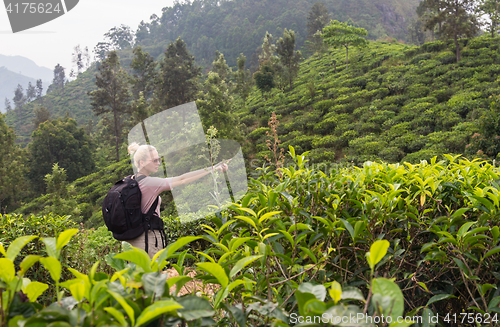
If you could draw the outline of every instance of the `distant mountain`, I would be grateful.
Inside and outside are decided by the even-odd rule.
[[[42,81],[51,81],[53,78],[53,70],[46,67],[39,66],[33,61],[25,57],[19,56],[8,56],[0,54],[0,67],[3,66],[9,70],[16,73],[29,77],[36,80],[38,79],[42,79]]]
[[[0,67],[0,112],[5,113],[5,107],[4,102],[6,98],[10,100],[12,107],[14,106],[12,102],[12,98],[14,97],[14,91],[18,84],[22,85],[25,90],[30,82],[34,85],[36,84],[36,80],[32,78],[13,72],[4,67]]]
[[[8,56],[0,54],[0,112],[5,113],[5,107],[4,102],[7,97],[12,103],[12,99],[14,96],[14,91],[19,83],[25,91],[26,90],[30,81],[34,85],[36,85],[36,80],[42,79],[44,90],[44,94],[51,81],[53,78],[53,71],[49,68],[37,66],[36,63],[29,59],[21,56]]]

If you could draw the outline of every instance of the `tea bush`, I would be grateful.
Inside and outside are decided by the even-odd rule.
[[[444,155],[440,162],[436,157],[417,163],[394,164],[366,162],[360,167],[336,164],[310,165],[305,154],[297,155],[294,148],[289,149],[294,162],[277,172],[261,167],[249,182],[249,191],[244,198],[207,224],[199,222],[204,235],[180,237],[152,260],[141,250],[124,247],[124,252],[106,257],[113,270],[106,273],[97,273],[97,263],[88,271],[79,272],[69,267],[61,271],[75,278],[64,281],[56,268],[65,248],[73,246],[69,240],[77,231],[67,230],[56,239],[42,238],[47,256],[24,258],[18,269],[14,268],[18,250],[33,241],[29,236],[0,248],[1,286],[7,300],[2,306],[2,316],[28,326],[59,321],[72,325],[95,326],[99,324],[138,326],[150,321],[154,325],[173,326],[184,323],[190,326],[209,325],[228,326],[265,325],[286,326],[303,322],[310,326],[331,325],[333,321],[317,320],[324,315],[332,318],[360,314],[372,317],[424,317],[439,315],[438,325],[449,326],[450,314],[468,313],[497,324],[500,311],[500,265],[500,170],[484,161],[462,159],[458,156]],[[56,288],[54,305],[43,308],[33,302],[21,303],[15,294],[20,290],[31,300],[37,297],[44,286],[36,284],[28,289],[31,281],[20,282],[26,271],[36,262],[49,272]],[[175,285],[180,289],[194,278],[198,280],[189,290],[190,295],[182,296],[170,288]],[[157,273],[170,264],[179,276]],[[202,240],[201,246],[183,247]],[[396,326],[409,326],[413,323],[407,322]],[[428,322],[414,325],[426,326]]]

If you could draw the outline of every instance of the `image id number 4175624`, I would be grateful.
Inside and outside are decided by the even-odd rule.
[[[496,324],[498,322],[498,318],[496,313],[492,315],[488,313],[474,313],[454,313],[453,314],[449,313],[443,318],[444,322],[452,324],[458,323],[481,324],[483,323],[488,324],[492,322]]]
[[[9,14],[13,13],[20,14],[30,14],[28,13],[35,14],[35,13],[42,14],[42,13],[51,14],[55,13],[57,14],[61,13],[63,10],[60,5],[60,3],[53,4],[49,2],[45,3],[41,2],[16,2],[14,3],[10,2],[6,4],[6,9]]]

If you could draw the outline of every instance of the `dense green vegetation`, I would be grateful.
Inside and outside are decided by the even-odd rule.
[[[155,57],[159,56],[170,42],[180,37],[188,44],[189,48],[200,64],[206,67],[211,65],[214,52],[217,50],[225,54],[230,66],[236,66],[236,60],[241,52],[249,59],[261,44],[266,31],[277,37],[282,35],[285,28],[293,30],[297,33],[297,48],[304,46],[307,36],[306,18],[310,9],[316,1],[312,0],[289,1],[285,0],[263,1],[237,0],[235,1],[197,1],[178,3],[170,8],[165,8],[161,17],[153,16],[150,22],[141,23],[137,31],[137,44],[141,46]],[[352,1],[334,0],[324,0],[325,6],[335,20],[346,21],[350,18],[360,26],[368,30],[370,39],[375,40],[389,36],[406,41],[406,28],[412,17],[416,16],[415,11],[419,1],[378,0],[372,1],[356,0]]]
[[[305,0],[292,9],[279,0],[280,8],[266,7],[264,2],[237,1],[176,3],[149,24],[140,24],[134,51],[126,27],[112,29],[107,35],[111,43],[99,45],[104,59],[69,83],[53,83],[50,94],[0,117],[0,140],[4,145],[0,166],[4,183],[20,178],[16,190],[2,185],[0,226],[6,231],[0,235],[0,288],[4,304],[0,305],[0,327],[23,322],[24,326],[53,325],[111,326],[170,325],[269,325],[280,326],[295,325],[294,314],[305,316],[364,314],[372,316],[425,316],[439,314],[441,326],[448,325],[445,314],[471,312],[496,323],[500,300],[498,265],[500,249],[500,174],[495,161],[500,151],[499,53],[500,39],[489,35],[464,38],[470,32],[450,33],[453,22],[439,11],[452,3],[444,1],[423,1],[418,17],[438,40],[414,47],[395,41],[365,41],[365,31],[340,18],[318,33],[311,33],[303,52],[296,51],[305,41],[303,9],[312,6]],[[168,248],[151,261],[145,253],[125,245],[120,246],[102,226],[101,202],[114,181],[132,173],[124,138],[133,125],[168,108],[195,100],[208,140],[215,135],[240,141],[246,160],[250,188],[245,196],[226,210],[201,220],[178,216],[170,193],[163,196],[161,212],[166,225]],[[388,8],[379,2],[343,1],[334,4],[370,21],[360,9]],[[30,142],[25,151],[14,146],[15,135],[8,125],[14,126],[21,144]],[[190,285],[188,297],[176,292],[185,284]],[[248,18],[258,6],[265,15]],[[196,36],[182,26],[189,23],[196,28]],[[394,4],[402,13],[412,5]],[[321,38],[341,49],[327,49]],[[183,165],[187,157],[176,158],[175,165]],[[299,16],[301,27],[292,24]],[[170,266],[169,275],[159,272]],[[307,326],[323,325],[315,320]],[[30,302],[21,301],[23,292]],[[310,49],[315,53],[303,59]],[[243,20],[240,9],[247,9]],[[233,35],[228,35],[234,20]]]
[[[305,155],[296,155],[292,147],[290,153],[294,163],[277,172],[259,168],[251,180],[249,194],[223,214],[227,221],[223,226],[219,219],[212,220],[215,225],[202,225],[203,231],[194,236],[180,238],[152,261],[140,250],[126,248],[118,255],[104,255],[114,247],[102,229],[89,234],[85,231],[78,233],[76,239],[69,241],[78,230],[66,230],[56,240],[46,236],[56,235],[67,222],[63,219],[31,216],[26,219],[9,215],[1,215],[1,225],[10,233],[2,236],[1,286],[7,296],[8,304],[3,307],[2,323],[6,326],[6,319],[26,320],[25,326],[65,320],[70,326],[107,324],[139,327],[147,317],[161,319],[163,326],[173,326],[182,321],[193,327],[203,321],[209,325],[229,326],[262,325],[294,325],[298,314],[313,321],[309,326],[329,326],[313,317],[326,313],[334,317],[365,312],[371,316],[425,316],[439,314],[439,325],[447,325],[446,314],[469,312],[483,320],[498,320],[500,292],[497,288],[500,243],[499,169],[484,162],[465,160],[447,155],[443,161],[433,160],[414,165],[365,163],[362,167],[326,166],[311,168]],[[170,287],[177,284],[177,290],[193,279],[193,268],[200,287],[188,287],[189,296],[181,296]],[[97,263],[88,271],[89,253],[93,249],[103,250],[98,254],[107,264]],[[58,300],[72,307],[40,306],[35,300],[42,293],[47,304]],[[37,283],[28,290],[28,281],[18,283],[19,278],[27,276],[42,281],[51,288]],[[167,278],[166,274],[156,273],[170,264],[180,276]],[[31,302],[21,303],[14,292],[23,289]],[[24,233],[30,234],[42,236],[41,242],[29,237],[13,240]],[[30,244],[23,250],[20,261],[17,254],[24,244]],[[66,290],[56,296],[55,289]]]
[[[5,116],[5,122],[16,130],[17,142],[25,146],[31,141],[31,135],[33,131],[33,126],[32,122],[35,117],[35,107],[42,106],[48,109],[53,119],[55,118],[68,116],[76,120],[79,125],[87,125],[89,120],[93,120],[91,126],[95,125],[97,121],[92,113],[90,104],[91,100],[86,93],[95,89],[95,68],[91,67],[85,72],[80,74],[76,80],[65,84],[64,88],[54,90],[42,97],[42,99],[25,104],[21,110],[15,110],[8,112]]]

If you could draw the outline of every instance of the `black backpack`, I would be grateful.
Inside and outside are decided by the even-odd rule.
[[[139,187],[138,182],[147,177],[143,175],[135,178],[131,175],[119,181],[110,189],[103,202],[102,209],[103,217],[108,230],[113,232],[113,237],[118,240],[123,241],[130,240],[138,237],[145,232],[145,251],[148,252],[148,230],[160,230],[162,245],[165,248],[165,238],[163,221],[156,214],[155,210],[158,204],[159,198],[158,196],[155,201],[147,213],[143,214],[141,210],[141,199],[142,195]]]

